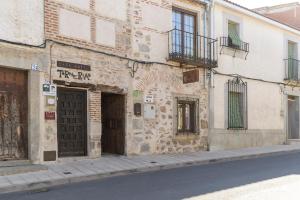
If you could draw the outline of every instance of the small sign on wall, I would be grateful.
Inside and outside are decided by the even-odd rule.
[[[47,106],[55,106],[56,104],[56,97],[54,96],[47,96],[46,98],[46,102]]]
[[[146,95],[144,100],[146,104],[147,103],[154,103],[154,96],[152,95]]]
[[[31,70],[34,71],[39,71],[39,66],[36,64],[32,64],[31,66]]]
[[[57,90],[57,89],[56,85],[50,84],[43,84],[43,94],[46,96],[56,96]]]
[[[54,112],[50,111],[46,111],[45,114],[45,120],[55,120],[56,118],[56,112],[52,111]]]

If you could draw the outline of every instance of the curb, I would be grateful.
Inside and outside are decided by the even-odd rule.
[[[157,165],[139,168],[135,168],[127,170],[123,170],[117,171],[91,175],[74,177],[59,179],[48,181],[43,181],[34,183],[15,185],[0,188],[0,194],[25,191],[34,192],[32,193],[47,192],[51,188],[57,186],[65,185],[75,183],[90,181],[97,180],[110,177],[121,176],[133,174],[140,173],[155,171],[179,168],[183,167],[192,166],[212,164],[234,161],[250,159],[266,157],[270,156],[274,156],[290,154],[295,153],[300,153],[300,148],[295,150],[283,150],[275,152],[269,152],[256,154],[252,154],[248,155],[225,157],[213,159],[194,161],[184,162],[171,164],[167,164]]]

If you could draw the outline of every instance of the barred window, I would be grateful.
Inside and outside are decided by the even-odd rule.
[[[247,129],[247,83],[244,83],[240,78],[236,78],[233,80],[229,80],[228,83],[228,129]]]
[[[198,131],[198,125],[197,121],[198,117],[198,100],[186,99],[181,98],[177,98],[177,133],[197,133]]]

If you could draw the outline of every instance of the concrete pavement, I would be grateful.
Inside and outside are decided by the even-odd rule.
[[[171,155],[132,156],[128,157],[122,156],[106,156],[99,159],[85,159],[74,162],[68,161],[68,159],[61,163],[55,164],[47,164],[48,170],[36,172],[18,174],[7,176],[0,176],[0,193],[28,190],[33,190],[65,184],[92,180],[119,175],[124,175],[133,173],[181,167],[192,165],[204,164],[253,158],[271,155],[277,155],[295,152],[300,152],[300,144],[294,144],[292,145],[283,145],[255,148],[243,149],[226,151],[204,152],[190,153]]]
[[[54,187],[48,190],[44,190],[33,192],[25,192],[0,195],[0,200],[83,200],[93,200],[97,199],[106,200],[172,200],[269,200],[299,200],[300,192],[299,188],[300,182],[300,153],[291,153],[289,154],[241,160],[230,162],[217,163],[206,165],[185,167],[121,176],[117,176],[94,181],[86,182]]]

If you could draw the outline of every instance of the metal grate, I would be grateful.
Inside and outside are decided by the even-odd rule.
[[[248,121],[247,117],[248,113],[247,106],[247,83],[244,82],[238,77],[232,80],[228,80],[228,129],[247,129],[248,127],[247,121]]]
[[[221,37],[220,40],[220,46],[223,47],[223,46],[226,47],[235,49],[247,52],[249,52],[249,43],[244,42],[240,40],[239,40],[238,44],[235,44],[230,37]]]
[[[217,67],[217,40],[203,36],[188,32],[177,29],[172,29],[174,30],[169,31],[168,35],[169,39],[169,60],[187,64],[211,68]]]
[[[283,60],[285,61],[285,80],[299,81],[299,69],[300,61],[296,59],[291,58]]]

